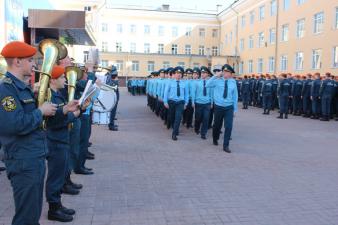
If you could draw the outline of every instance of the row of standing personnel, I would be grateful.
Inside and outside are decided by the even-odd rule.
[[[48,219],[64,222],[72,222],[75,210],[65,207],[61,202],[61,193],[74,195],[79,193],[83,185],[74,183],[71,179],[71,173],[87,175],[93,174],[90,168],[85,167],[86,159],[94,159],[94,155],[88,151],[91,128],[90,114],[92,102],[89,98],[81,107],[78,100],[67,101],[68,97],[67,88],[65,88],[65,65],[53,65],[49,83],[50,93],[50,102],[44,102],[41,106],[37,106],[36,91],[31,88],[32,71],[35,66],[34,57],[37,49],[23,42],[15,41],[7,44],[1,52],[7,63],[7,71],[4,78],[0,82],[0,142],[4,151],[4,160],[8,178],[11,183],[15,207],[15,214],[12,221],[12,225],[39,225],[43,202],[43,193],[47,159],[47,176],[45,189],[46,199],[49,205]],[[95,80],[93,73],[85,71],[83,78],[76,83],[75,99],[79,99],[87,81],[91,79]],[[69,56],[60,64],[70,64]]]
[[[162,69],[157,72],[152,73],[152,78],[148,79],[146,87],[148,106],[159,116],[164,120],[164,123],[168,129],[172,128],[172,140],[176,141],[179,135],[181,121],[189,128],[194,127],[194,131],[203,139],[207,139],[207,133],[213,120],[212,129],[213,144],[218,146],[218,141],[220,137],[222,125],[224,124],[223,151],[230,153],[229,144],[232,131],[234,114],[237,110],[238,94],[236,82],[233,77],[234,71],[230,65],[226,64],[222,66],[216,66],[213,71],[215,75],[206,67],[197,68],[191,69],[189,68],[185,70],[181,67]],[[195,118],[193,126],[193,118]]]
[[[321,77],[319,73],[315,73],[312,77],[311,73],[306,76],[302,77],[298,75],[294,76],[290,74],[281,74],[278,78],[274,75],[270,76],[269,74],[258,77],[252,76],[244,76],[244,79],[240,78],[237,79],[237,83],[240,99],[243,103],[243,109],[248,109],[248,106],[253,106],[263,108],[264,110],[263,114],[269,115],[270,111],[278,107],[281,115],[276,118],[288,118],[288,113],[297,116],[311,117],[313,119],[320,119],[323,121],[329,121],[335,113],[338,118],[338,79],[329,73],[326,73],[324,77]]]
[[[133,96],[138,95],[140,95],[145,94],[146,90],[147,81],[146,79],[142,79],[132,78],[133,79],[128,79],[127,84],[128,92],[130,92]]]

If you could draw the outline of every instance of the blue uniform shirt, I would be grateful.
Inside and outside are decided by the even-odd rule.
[[[52,95],[51,102],[57,105],[57,110],[55,116],[51,117],[48,118],[47,123],[47,137],[49,141],[54,141],[62,143],[69,144],[69,137],[70,139],[68,128],[68,124],[74,121],[75,120],[75,116],[72,112],[68,112],[66,116],[63,112],[63,107],[66,103],[66,101],[61,92],[55,92],[51,89]]]
[[[206,95],[205,97],[203,92],[204,86],[204,80],[206,85],[207,80],[199,79],[201,80],[194,80],[193,83],[191,91],[191,94],[192,104],[198,103],[199,104],[207,104],[212,102],[211,88],[206,86]]]
[[[40,128],[43,120],[42,113],[36,106],[36,102],[33,94],[29,86],[28,86],[7,71],[4,79],[0,83],[0,143],[1,143],[5,153],[5,159],[23,159],[45,157],[47,152],[46,133]]]
[[[216,105],[224,107],[231,106],[235,107],[234,108],[234,112],[237,112],[238,108],[237,103],[238,105],[238,94],[236,81],[233,79],[228,79],[228,84],[227,82],[228,87],[227,92],[227,96],[225,99],[223,96],[224,91],[225,79],[222,77],[220,78],[216,76],[212,76],[207,82],[207,87],[213,88],[213,100],[215,104]]]
[[[180,101],[184,101],[185,103],[185,105],[187,105],[189,100],[189,88],[186,82],[179,80],[180,92],[180,96],[177,96],[177,83],[178,83],[176,79],[171,79],[167,84],[165,88],[163,101],[164,101],[165,104],[168,104],[168,101],[171,100],[176,102]]]

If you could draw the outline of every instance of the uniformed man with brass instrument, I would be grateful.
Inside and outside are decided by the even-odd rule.
[[[41,125],[44,117],[54,116],[57,110],[56,105],[45,102],[38,108],[32,90],[29,85],[32,75],[32,70],[35,65],[33,57],[36,53],[35,48],[23,42],[13,41],[4,46],[1,52],[5,59],[8,67],[5,76],[0,85],[0,141],[4,150],[4,159],[8,177],[11,182],[15,206],[15,214],[12,221],[12,225],[18,225],[39,224],[39,219],[41,214],[43,198],[43,193],[45,170],[45,159],[47,152],[46,134]]]

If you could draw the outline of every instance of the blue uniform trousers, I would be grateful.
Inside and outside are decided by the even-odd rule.
[[[192,127],[193,116],[194,112],[194,108],[192,106],[192,102],[190,99],[189,102],[186,108],[186,110],[184,110],[183,119],[183,123],[186,123],[187,128]]]
[[[182,116],[182,114],[184,110],[184,101],[180,101],[176,102],[175,101],[169,100],[168,105],[169,103],[169,109],[170,119],[172,123],[173,130],[172,134],[174,135],[178,135],[179,133],[179,127],[181,122]]]
[[[321,112],[321,99],[320,101],[319,97],[314,97],[312,101],[312,112],[315,116],[316,114],[318,117]]]
[[[76,168],[75,170],[79,170],[83,169],[86,160],[86,156],[88,152],[89,137],[90,125],[91,127],[90,120],[90,116],[88,115],[83,114],[82,116],[81,114],[81,123],[80,136],[79,155],[79,159],[77,163]]]
[[[250,98],[250,93],[245,92],[242,94],[243,108],[247,108],[249,104]]]
[[[233,124],[234,108],[233,106],[229,106],[225,107],[215,105],[214,110],[214,116],[213,135],[213,140],[214,140],[218,141],[223,122],[224,120],[224,128],[225,128],[224,132],[224,136],[223,147],[228,147],[232,131]]]
[[[15,206],[15,214],[12,221],[12,225],[39,225],[39,220],[41,215],[43,200],[43,192],[45,172],[45,159],[43,156],[42,158],[22,159],[9,159],[5,160],[7,174],[12,186]]]
[[[283,113],[288,114],[289,98],[288,96],[281,96],[279,97],[280,113]]]
[[[201,135],[205,136],[207,133],[209,125],[209,118],[211,106],[210,103],[204,104],[195,103],[195,131],[200,131],[200,126],[201,128]],[[202,128],[201,126],[202,123]]]
[[[80,136],[81,122],[80,118],[76,118],[74,122],[73,121],[73,126],[70,132],[70,143],[69,166],[68,171],[70,175],[71,171],[75,169],[77,165],[79,158],[79,154]]]
[[[263,109],[266,110],[271,110],[272,104],[272,94],[264,94],[263,97]]]
[[[61,203],[61,189],[65,183],[65,179],[67,175],[68,171],[69,157],[69,150],[70,148],[68,144],[61,143],[48,140],[48,145],[49,153],[47,157],[48,167],[48,172],[46,184],[46,198],[48,203]]]
[[[303,113],[307,115],[310,115],[311,113],[311,107],[312,109],[311,105],[311,101],[310,96],[303,96]]]
[[[302,110],[302,101],[301,96],[293,96],[292,102],[293,106],[293,111],[294,113],[298,113],[300,114]]]
[[[116,116],[117,107],[118,105],[118,100],[115,105],[111,111],[110,116],[110,122],[108,126],[112,128],[115,126],[114,120]],[[89,128],[91,129],[91,125]]]
[[[322,115],[327,117],[330,116],[331,112],[331,107],[332,97],[330,96],[324,96],[321,98],[322,114]]]

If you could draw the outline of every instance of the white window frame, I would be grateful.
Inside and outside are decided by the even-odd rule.
[[[102,41],[101,46],[101,51],[104,52],[108,52],[108,42],[106,41]]]
[[[204,45],[200,45],[199,48],[199,55],[204,56],[205,54],[205,46]]]
[[[239,64],[239,74],[243,74],[244,70],[244,63],[242,60]]]
[[[334,46],[332,52],[333,50],[332,63],[333,68],[338,68],[338,45],[336,46]]]
[[[185,69],[185,62],[179,62],[178,61],[177,66],[183,67],[181,68]]]
[[[186,37],[190,37],[192,32],[192,28],[190,27],[186,27],[186,31],[185,35]]]
[[[276,29],[274,28],[270,28],[269,31],[269,43],[271,44],[275,44],[276,42]]]
[[[118,52],[122,52],[122,48],[123,46],[122,42],[116,42],[115,45],[115,51]]]
[[[242,15],[241,20],[241,28],[244,28],[246,24],[246,16],[244,15]]]
[[[324,12],[318,12],[320,13],[316,13],[313,18],[313,32],[314,34],[318,34],[323,33],[324,27]]]
[[[172,29],[172,37],[178,37],[178,27],[177,26],[173,26]]]
[[[130,53],[135,53],[136,51],[136,43],[135,42],[131,42],[130,45]]]
[[[254,39],[253,35],[250,35],[249,38],[249,49],[253,49],[254,47]]]
[[[149,72],[153,72],[155,69],[155,62],[153,61],[148,61],[147,64],[147,71]]]
[[[219,33],[218,29],[212,29],[212,36],[213,38],[217,38],[218,36],[218,31]]]
[[[191,45],[185,45],[185,54],[187,55],[191,55],[192,50],[191,49]]]
[[[281,39],[281,42],[287,42],[289,39],[289,24],[283,24],[282,27],[281,37],[282,35]]]
[[[151,31],[150,25],[144,25],[144,33],[145,35],[149,35],[150,33],[150,29]]]
[[[270,3],[270,16],[276,16],[277,12],[277,0],[272,0]]]
[[[178,53],[178,45],[176,44],[172,44],[171,49],[171,54],[173,55],[177,55]]]
[[[136,25],[135,24],[131,24],[130,27],[130,33],[136,33]]]
[[[296,37],[299,39],[303,38],[305,35],[305,18],[301,18],[303,19],[298,19],[296,23]]]
[[[255,11],[250,11],[250,25],[253,25],[255,21]]]
[[[205,28],[199,28],[199,37],[204,38],[205,36]]]
[[[150,43],[144,43],[144,53],[149,54],[151,50],[151,47]]]
[[[275,68],[275,58],[271,56],[272,57],[269,57],[268,73],[269,72],[274,72]]]
[[[311,66],[313,70],[318,70],[322,68],[322,49],[313,49],[312,52],[312,61]]]
[[[287,71],[288,69],[288,56],[286,55],[281,55],[280,70],[283,71]]]
[[[239,50],[240,52],[244,51],[244,48],[245,40],[243,37],[241,40],[240,38],[240,43]]]
[[[248,63],[248,73],[253,73],[254,72],[253,69],[253,60],[249,60]]]
[[[121,24],[116,24],[116,32],[121,34],[122,32],[123,34],[123,25]]]
[[[122,71],[123,69],[123,60],[116,60],[115,66],[116,64],[117,71]]]
[[[158,45],[158,54],[164,54],[164,44],[160,43]]]
[[[265,40],[264,33],[265,32],[260,32],[258,35],[258,46],[259,48],[264,47]]]
[[[108,24],[106,23],[102,23],[101,26],[101,32],[108,32]]]
[[[304,52],[296,52],[295,65],[295,69],[296,71],[300,71],[304,70]]]
[[[212,56],[218,56],[218,47],[216,46],[212,46]]]
[[[164,26],[160,25],[159,27],[158,25],[158,36],[160,36],[160,37],[164,36]]]
[[[165,69],[170,67],[170,62],[168,61],[163,61],[163,68],[165,68]]]
[[[286,11],[290,9],[291,4],[290,0],[283,0],[283,10]]]
[[[261,21],[265,19],[265,5],[261,5],[259,8],[259,20]]]
[[[261,73],[259,74],[263,73],[264,65],[264,59],[262,58],[258,58],[257,61],[257,73]]]
[[[135,60],[136,61],[132,61],[132,72],[138,72],[139,70],[139,61]]]

